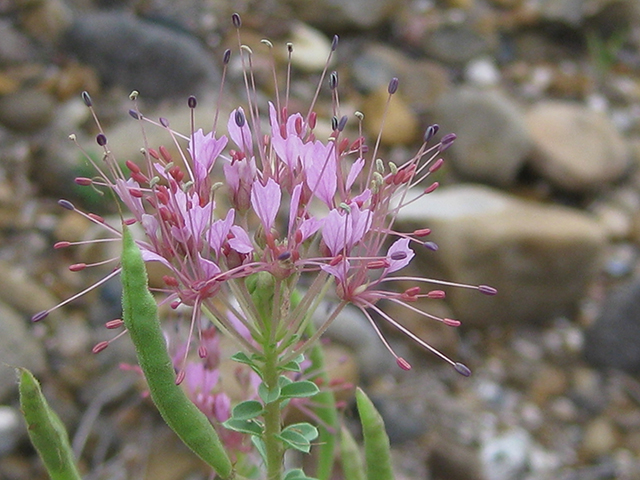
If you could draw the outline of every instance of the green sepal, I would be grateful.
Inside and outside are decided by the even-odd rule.
[[[74,458],[65,427],[55,412],[51,409],[42,393],[39,383],[28,369],[21,368],[16,369],[19,376],[20,407],[27,424],[27,430],[31,441],[43,462],[52,480],[81,480],[81,476],[77,470]]]

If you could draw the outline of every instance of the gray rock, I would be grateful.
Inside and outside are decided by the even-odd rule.
[[[610,368],[618,369],[632,373],[640,373],[640,350],[638,346],[640,342],[640,277],[637,277],[628,283],[619,287],[609,294],[602,307],[600,315],[587,331],[585,338],[584,355],[589,362],[596,367],[605,369]]]
[[[138,90],[144,98],[163,98],[181,96],[197,93],[205,87],[212,86],[220,75],[213,62],[213,56],[194,37],[151,22],[140,20],[133,16],[123,12],[105,12],[88,14],[78,17],[65,35],[64,44],[67,50],[96,69],[104,83],[109,86],[117,85],[129,91]]]
[[[45,369],[45,354],[42,344],[27,328],[27,319],[17,313],[10,307],[0,301],[0,402],[17,391],[17,386],[14,368],[18,366],[29,369],[36,375]]]
[[[33,89],[30,88],[17,91],[0,97],[0,124],[15,131],[27,133],[37,131],[47,126],[53,117],[55,108],[55,101],[49,94],[41,90]]]
[[[458,317],[463,323],[481,325],[504,322],[532,322],[546,320],[557,314],[573,308],[584,295],[586,287],[598,270],[605,243],[603,228],[587,214],[564,207],[541,205],[516,198],[486,187],[466,184],[438,190],[401,209],[397,221],[399,228],[404,231],[428,227],[434,232],[428,238],[439,245],[439,251],[415,249],[418,258],[411,265],[417,275],[472,284],[488,284],[498,289],[498,295],[489,297],[460,288],[447,289],[447,298]]]
[[[532,167],[554,185],[571,192],[583,192],[597,189],[620,178],[629,166],[630,156],[627,145],[610,120],[605,116],[576,103],[556,101],[546,101],[538,104],[527,113],[526,122],[531,136],[534,142],[534,152],[532,158]]]
[[[450,156],[454,169],[464,177],[471,180],[503,186],[511,185],[524,164],[531,149],[531,141],[528,134],[523,115],[516,104],[509,98],[498,91],[490,90],[462,89],[443,96],[434,108],[434,117],[444,131],[457,133],[458,138],[450,149]]]
[[[432,32],[423,39],[423,48],[426,54],[436,59],[448,64],[459,65],[463,64],[479,56],[492,53],[495,45],[495,40],[489,32],[478,29],[470,22],[444,24]]]
[[[336,0],[290,0],[289,2],[294,10],[296,18],[322,29],[329,30],[332,35],[336,29],[355,27],[363,29],[374,27],[386,20],[391,14],[399,9],[398,0],[352,0],[348,1]]]
[[[424,60],[416,60],[405,55],[400,51],[381,44],[370,44],[362,52],[356,55],[352,67],[353,79],[360,88],[368,93],[382,87],[386,87],[393,77],[398,77],[400,84],[399,91],[411,107],[419,111],[428,108],[450,88],[450,82],[447,70],[435,62]]]

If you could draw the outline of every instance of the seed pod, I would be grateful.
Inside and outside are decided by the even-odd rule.
[[[389,438],[385,430],[384,423],[382,418],[371,401],[361,388],[356,388],[356,395],[357,406],[362,426],[367,474],[367,480],[394,480],[391,463]]]
[[[27,424],[29,437],[41,458],[52,480],[82,480],[76,468],[75,462],[65,427],[55,412],[51,409],[42,393],[39,383],[28,369],[19,368],[15,370],[19,376],[20,406]]]
[[[147,381],[152,399],[165,421],[191,450],[212,467],[221,478],[226,479],[237,478],[229,458],[215,430],[207,418],[188,398],[182,389],[176,383],[175,374],[158,318],[156,301],[148,289],[146,269],[140,251],[127,227],[123,224],[123,248],[121,260],[123,297],[122,304],[124,321],[136,350],[138,361]]]

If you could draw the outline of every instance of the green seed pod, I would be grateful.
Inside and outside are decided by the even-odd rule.
[[[347,428],[344,425],[341,430],[340,443],[341,461],[344,478],[351,480],[365,480],[365,469],[359,449],[357,444],[353,437]]]
[[[356,395],[357,406],[362,426],[363,433],[367,475],[367,480],[394,480],[391,462],[389,438],[385,430],[384,423],[382,418],[371,401],[361,388],[356,388]]]
[[[139,364],[146,378],[151,396],[164,420],[188,447],[215,470],[222,479],[236,478],[231,462],[215,430],[207,418],[188,398],[182,389],[175,383],[176,377],[171,359],[168,354],[165,341],[158,318],[156,301],[148,289],[146,269],[140,251],[127,227],[123,224],[123,249],[121,258],[123,297],[123,319],[135,347]]]
[[[41,458],[52,480],[82,480],[76,468],[75,462],[65,427],[57,415],[49,406],[42,392],[39,384],[31,372],[23,368],[15,369],[19,377],[19,388],[21,409],[28,427],[28,433],[31,441]]]

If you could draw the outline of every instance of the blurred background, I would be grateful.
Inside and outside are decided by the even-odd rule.
[[[30,315],[53,306],[108,273],[108,268],[72,273],[67,265],[104,259],[110,252],[93,247],[53,250],[55,241],[100,238],[96,226],[56,205],[63,196],[81,209],[114,216],[113,200],[73,184],[74,177],[94,175],[83,154],[67,137],[72,132],[91,158],[101,158],[94,139],[97,129],[79,93],[89,90],[113,149],[121,160],[137,158],[143,142],[139,127],[128,115],[130,91],[139,90],[141,110],[150,118],[167,117],[176,131],[190,132],[186,96],[198,94],[197,125],[210,128],[220,85],[223,50],[234,49],[220,102],[222,132],[228,111],[247,102],[231,13],[242,15],[242,42],[251,47],[261,107],[274,97],[271,53],[259,40],[271,39],[281,93],[286,83],[286,42],[293,44],[290,112],[308,110],[336,33],[341,42],[328,69],[338,71],[341,113],[349,115],[348,137],[357,138],[352,112],[363,111],[369,145],[376,143],[391,77],[401,80],[382,132],[380,157],[401,164],[418,150],[425,127],[433,123],[458,135],[435,178],[441,188],[405,209],[396,222],[402,229],[432,228],[439,251],[421,250],[410,268],[422,276],[498,287],[499,296],[487,297],[460,289],[449,289],[447,299],[423,307],[463,323],[456,330],[389,306],[390,314],[439,350],[472,368],[472,378],[461,378],[450,367],[388,328],[391,343],[414,365],[409,373],[398,369],[359,313],[347,312],[330,333],[334,357],[330,375],[364,385],[383,413],[393,445],[399,480],[595,480],[640,478],[640,82],[640,4],[635,0],[179,0],[0,0],[0,435],[0,479],[46,479],[28,440],[19,414],[13,365],[31,368],[68,427],[86,479],[206,479],[207,471],[169,433],[146,398],[137,375],[117,366],[135,361],[127,338],[96,356],[89,353],[94,344],[109,337],[102,324],[119,316],[119,282],[111,282],[33,326]],[[320,127],[330,122],[331,99],[325,81],[316,106]],[[146,128],[151,146],[169,142],[163,129]]]

